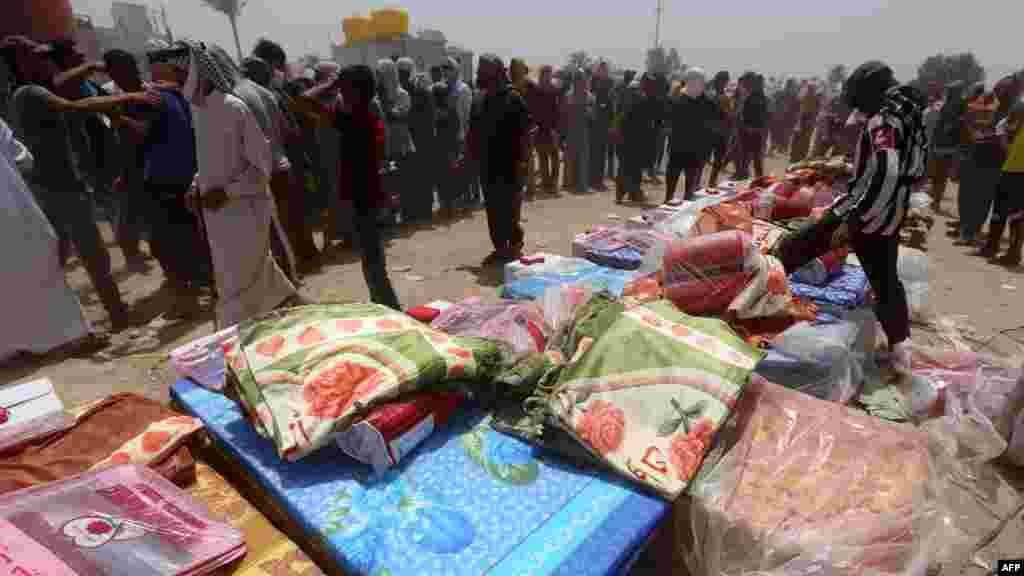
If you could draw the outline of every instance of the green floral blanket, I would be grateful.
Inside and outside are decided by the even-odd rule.
[[[347,429],[372,407],[406,393],[452,381],[478,381],[491,379],[500,369],[503,356],[496,343],[481,338],[449,336],[387,307],[371,304],[310,305],[276,312],[241,324],[237,344],[226,346],[226,359],[234,378],[234,395],[259,433],[273,441],[281,457],[294,462],[332,441],[336,434]]]
[[[567,361],[551,384],[542,384],[544,411],[556,418],[560,425],[609,466],[633,481],[644,484],[670,499],[676,498],[696,472],[718,429],[732,412],[740,394],[763,353],[747,344],[722,321],[688,316],[664,299],[631,308],[598,296],[578,311],[573,329],[562,344]]]

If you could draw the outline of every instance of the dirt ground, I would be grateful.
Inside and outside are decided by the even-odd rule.
[[[47,357],[0,368],[0,384],[45,377],[53,380],[66,404],[72,406],[126,390],[167,401],[169,387],[175,377],[165,358],[169,349],[212,331],[212,314],[188,323],[166,323],[159,315],[168,305],[166,295],[159,290],[163,278],[155,261],[149,274],[126,274],[121,252],[112,241],[109,227],[103,224],[117,277],[127,302],[153,319],[150,323],[114,336],[111,348],[88,358]],[[953,246],[946,234],[949,217],[939,216],[928,240],[931,280],[930,307],[975,348],[985,347],[1005,355],[1024,355],[1024,309],[1019,304],[1024,288],[1024,269],[1009,270],[969,255],[970,249]],[[439,299],[456,300],[468,295],[491,295],[501,281],[500,269],[481,268],[480,261],[491,251],[484,212],[478,210],[455,222],[404,229],[386,245],[390,275],[403,305],[412,306]],[[610,223],[637,215],[648,206],[616,206],[612,191],[585,195],[542,196],[524,206],[527,252],[545,251],[569,255],[573,236],[595,224]],[[314,301],[351,301],[369,298],[357,256],[345,253],[324,264],[321,271],[305,278],[301,292]],[[1024,554],[1024,515],[1018,513],[985,557],[989,560],[1018,557]],[[102,327],[106,317],[80,265],[69,272],[70,283],[79,293],[89,319]],[[648,191],[651,205],[659,204],[664,194],[664,186],[652,186]],[[931,341],[938,338],[934,329],[915,328],[915,337]],[[955,211],[956,188],[947,195],[944,210]],[[781,174],[784,166],[778,158],[768,162],[769,172]],[[980,566],[967,573],[981,574]]]

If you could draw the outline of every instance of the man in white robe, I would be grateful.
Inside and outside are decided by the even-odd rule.
[[[272,257],[270,236],[274,205],[269,189],[269,180],[273,166],[270,143],[248,106],[232,93],[236,77],[233,71],[224,70],[203,44],[189,44],[191,59],[189,76],[183,92],[192,104],[196,137],[198,170],[196,188],[212,256],[218,300],[216,313],[219,326],[229,326],[270,311],[298,295],[295,286],[290,282]]]
[[[0,362],[22,352],[41,353],[90,337],[90,327],[83,314],[78,298],[68,285],[59,260],[57,235],[35,200],[19,172],[30,170],[32,158],[27,148],[17,141],[8,125],[0,119],[0,200],[3,204],[3,215],[0,224],[0,243],[6,255],[0,278],[4,291],[4,298],[0,300],[0,314],[5,324],[0,336]]]

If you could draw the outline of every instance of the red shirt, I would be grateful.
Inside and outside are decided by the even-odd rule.
[[[337,128],[342,136],[342,149],[339,168],[339,193],[342,200],[360,204],[366,202],[367,207],[374,208],[386,205],[388,200],[384,194],[380,173],[383,164],[385,140],[385,129],[383,121],[371,112],[350,114],[337,113]]]

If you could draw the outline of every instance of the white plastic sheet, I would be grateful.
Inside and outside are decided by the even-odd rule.
[[[873,313],[868,310],[858,309],[848,314],[844,321],[816,326],[806,322],[798,323],[772,340],[772,350],[756,369],[757,373],[771,381],[824,400],[846,404],[857,397],[866,378],[875,376],[878,370],[873,358],[877,324]]]
[[[915,322],[927,323],[932,315],[929,303],[929,256],[922,251],[900,245],[897,265],[899,277],[903,283],[910,311],[910,319]]]

